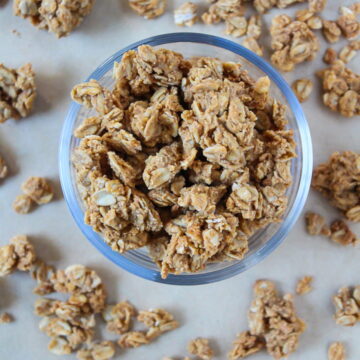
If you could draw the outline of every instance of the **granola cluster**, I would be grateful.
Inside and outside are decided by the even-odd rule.
[[[312,187],[326,197],[331,203],[334,206],[343,212],[347,219],[357,222],[360,222],[360,154],[351,151],[347,151],[342,153],[336,152],[332,154],[328,162],[321,164],[315,168],[313,174]]]
[[[8,167],[5,161],[1,155],[0,156],[0,179],[3,179],[8,176]]]
[[[329,346],[328,353],[328,360],[346,360],[346,353],[344,344],[340,342],[334,342]]]
[[[6,68],[4,65],[0,63],[0,124],[11,118],[17,119],[26,117],[31,112],[36,95],[35,76],[31,64],[27,64],[17,69]]]
[[[40,177],[30,177],[23,183],[21,187],[23,194],[18,195],[15,199],[13,203],[13,207],[14,211],[20,214],[26,214],[30,212],[34,204],[41,205],[49,203],[53,198],[54,194],[52,189],[47,179]]]
[[[273,50],[273,54],[271,56],[272,63],[278,68],[283,71],[292,71],[296,65],[305,61],[310,61],[314,59],[319,49],[319,41],[311,28],[307,22],[298,20],[293,21],[290,16],[284,14],[276,16],[272,20],[272,24],[270,29],[271,39],[271,46]]]
[[[323,92],[323,103],[333,111],[338,112],[343,116],[347,117],[351,117],[360,115],[360,76],[346,67],[343,61],[339,60],[334,60],[329,67],[322,70],[317,73],[322,80]]]
[[[264,13],[275,7],[280,8],[285,8],[293,4],[303,2],[308,0],[254,0],[253,4],[256,10],[260,13]]]
[[[210,360],[214,357],[214,352],[209,343],[209,339],[205,338],[197,338],[195,339],[190,341],[188,345],[188,352],[193,355],[194,355],[203,360]]]
[[[185,2],[179,7],[174,11],[174,20],[176,25],[181,26],[191,26],[195,24],[198,19],[197,13],[198,9],[197,5],[191,2]]]
[[[83,20],[91,11],[94,4],[95,0],[43,0],[14,0],[13,9],[15,15],[25,19],[29,19],[30,23],[40,29],[46,30],[55,34],[58,38],[69,35],[73,30],[81,24]]]
[[[306,101],[309,97],[311,93],[313,88],[313,84],[311,80],[306,78],[302,78],[294,81],[292,85],[292,88],[294,92],[298,99],[301,103]]]
[[[311,276],[304,276],[297,282],[296,289],[296,294],[300,295],[304,295],[312,291],[313,287],[312,289],[313,277]]]
[[[132,10],[134,10],[139,16],[143,16],[146,19],[152,19],[161,16],[164,12],[166,8],[167,2],[167,0],[128,0],[130,6]]]
[[[180,54],[164,49],[156,50],[148,46],[140,46],[137,51],[128,51],[119,63],[114,65],[115,86],[112,92],[94,80],[75,86],[71,94],[74,100],[97,111],[97,115],[84,120],[74,134],[81,139],[73,154],[73,163],[76,170],[79,190],[86,206],[85,222],[102,235],[112,249],[121,253],[147,245],[164,278],[170,273],[193,272],[200,271],[210,262],[241,259],[247,251],[248,239],[255,231],[271,223],[280,221],[287,205],[286,189],[291,185],[291,159],[296,156],[292,130],[286,130],[286,108],[270,96],[270,80],[266,76],[254,81],[238,63],[224,63],[214,58],[194,58],[187,60]]]
[[[333,298],[333,302],[335,306],[336,310],[335,316],[335,320],[338,325],[347,326],[354,326],[360,319],[360,285],[353,288],[347,287],[340,288],[338,292]]]
[[[275,284],[267,280],[257,280],[254,286],[254,298],[251,304],[248,314],[249,330],[239,334],[229,355],[229,360],[235,360],[247,356],[265,348],[271,356],[276,359],[287,357],[297,349],[300,335],[304,332],[306,326],[302,320],[296,316],[292,294],[287,294],[282,297],[278,294]]]

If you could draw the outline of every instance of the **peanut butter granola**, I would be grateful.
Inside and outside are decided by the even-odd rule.
[[[354,326],[360,319],[360,286],[352,287],[344,287],[339,290],[337,294],[333,298],[333,302],[335,306],[336,310],[335,316],[335,320],[338,325],[347,326]]]
[[[340,60],[335,60],[329,67],[318,72],[318,76],[322,79],[323,93],[323,103],[333,111],[338,112],[343,116],[350,117],[360,115],[360,75],[352,71],[345,66],[344,62]]]
[[[240,334],[234,343],[234,348],[229,354],[229,360],[235,360],[247,356],[260,350],[264,347],[274,359],[280,359],[288,356],[297,349],[300,335],[304,332],[306,326],[302,320],[296,316],[292,294],[287,294],[282,297],[278,294],[275,284],[267,280],[258,280],[254,286],[254,298],[251,304],[248,314],[249,330]]]
[[[253,80],[240,64],[223,62],[214,58],[200,58],[184,59],[182,55],[169,50],[140,46],[138,50],[125,53],[120,63],[114,65],[115,88],[111,92],[94,80],[76,86],[72,92],[73,99],[85,106],[96,110],[98,114],[85,120],[74,133],[81,139],[73,154],[73,163],[77,174],[78,188],[86,207],[85,222],[102,235],[112,249],[121,253],[148,245],[150,254],[158,265],[164,278],[170,273],[193,272],[203,270],[208,263],[242,259],[248,249],[248,238],[257,230],[271,223],[280,221],[287,207],[286,189],[291,185],[291,159],[296,156],[292,130],[286,130],[286,108],[270,96],[270,81],[268,76]]]
[[[69,35],[73,30],[81,24],[83,20],[91,11],[94,4],[95,0],[50,0],[14,0],[13,7],[14,14],[25,19],[29,19],[30,23],[40,29],[48,30],[50,32],[54,33],[58,38]]]
[[[31,64],[27,64],[17,69],[6,68],[4,65],[0,63],[0,124],[11,118],[17,119],[26,117],[31,112],[36,95],[35,76]]]
[[[272,38],[271,42],[271,46],[274,51],[271,57],[271,60],[274,65],[282,71],[292,71],[296,65],[305,61],[309,61],[314,60],[319,49],[319,41],[311,28],[306,22],[298,20],[293,21],[291,17],[285,14],[273,17],[270,32]]]
[[[313,174],[312,187],[326,197],[332,205],[342,211],[346,218],[352,221],[359,222],[360,220],[360,195],[359,191],[360,185],[360,154],[351,151],[347,151],[342,153],[336,152],[332,154],[328,162],[321,164],[315,168]]]

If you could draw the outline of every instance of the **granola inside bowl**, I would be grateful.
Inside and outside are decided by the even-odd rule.
[[[250,51],[230,41],[209,35],[190,33],[177,33],[157,36],[131,45],[112,56],[82,83],[74,87],[72,94],[74,100],[64,125],[60,151],[61,182],[67,203],[78,225],[89,240],[105,255],[119,266],[139,276],[164,283],[190,285],[214,282],[237,274],[256,264],[275,249],[287,235],[301,211],[310,186],[312,162],[311,140],[305,117],[295,96],[284,80],[270,65]]]

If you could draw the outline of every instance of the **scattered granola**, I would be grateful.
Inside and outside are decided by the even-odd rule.
[[[330,65],[334,63],[337,59],[337,52],[332,48],[327,48],[323,56],[323,60],[325,63]]]
[[[8,174],[8,168],[6,164],[4,159],[0,156],[0,179],[4,179]]]
[[[324,10],[326,6],[327,2],[327,0],[308,0],[309,4],[309,10],[313,12],[320,12]]]
[[[272,63],[282,71],[292,71],[297,64],[306,61],[310,61],[314,59],[319,48],[319,42],[314,33],[306,22],[297,20],[293,21],[288,15],[280,15],[273,18],[270,30],[271,38],[271,46],[274,51],[271,57]]]
[[[136,314],[136,310],[129,302],[125,301],[119,303],[115,305],[107,305],[105,309],[103,310],[102,315],[107,324],[107,330],[118,334],[122,334],[128,332],[130,328],[132,323],[132,319]]]
[[[291,159],[296,156],[292,130],[286,130],[286,108],[270,96],[270,78],[252,79],[239,63],[224,63],[217,59],[203,57],[184,59],[182,55],[165,49],[154,49],[148,46],[140,46],[138,50],[125,53],[120,63],[114,65],[115,88],[112,92],[93,80],[76,86],[72,92],[74,100],[97,111],[98,115],[86,119],[74,133],[82,139],[73,154],[73,162],[77,175],[78,187],[86,207],[85,222],[103,235],[104,240],[114,251],[123,252],[147,245],[164,278],[170,273],[193,272],[202,270],[210,262],[235,260],[243,258],[248,249],[247,242],[252,233],[270,223],[279,221],[287,206],[286,190],[291,184]],[[222,14],[224,2],[216,2],[218,9]],[[254,20],[254,28],[260,23]]]
[[[101,341],[103,342],[93,343],[85,346],[85,348],[78,350],[76,355],[79,360],[107,360],[112,359],[115,355],[115,345],[113,342],[109,341]]]
[[[359,179],[360,169],[360,154],[351,151],[347,151],[342,153],[336,152],[332,154],[328,162],[318,165],[313,172],[312,187],[317,190],[329,200],[331,204],[343,212],[346,218],[352,221],[360,222],[360,195],[358,190],[360,185]]]
[[[298,99],[301,103],[306,101],[309,97],[311,93],[313,88],[313,84],[311,80],[306,78],[302,78],[294,81],[292,85],[292,90],[293,88],[294,92]]]
[[[254,0],[253,4],[256,10],[261,13],[264,13],[271,9],[275,7],[282,8],[286,8],[286,7],[297,3],[307,1],[305,0]]]
[[[165,11],[167,3],[167,0],[129,0],[129,4],[132,9],[140,16],[142,16],[146,19],[152,19],[161,16]]]
[[[214,357],[214,352],[209,343],[209,339],[205,338],[197,338],[195,339],[190,341],[188,345],[188,350],[190,354],[195,355],[201,359],[204,360],[210,360]]]
[[[304,295],[312,291],[313,289],[312,285],[313,279],[313,277],[311,276],[305,276],[300,279],[299,280],[296,286],[296,293],[299,295]]]
[[[197,14],[198,6],[195,4],[191,2],[185,2],[179,7],[174,11],[174,20],[176,25],[181,26],[191,26],[195,24],[198,19]]]
[[[341,29],[336,22],[337,21],[323,20],[323,22],[322,31],[325,38],[329,43],[335,43],[339,41],[340,39],[341,33]]]
[[[339,55],[339,59],[346,63],[350,62],[356,55],[358,53],[356,52],[360,50],[360,40],[355,40],[357,41],[352,41],[350,42],[344,47],[340,50]]]
[[[37,177],[30,177],[22,184],[21,188],[25,195],[31,198],[37,205],[41,205],[50,202],[53,198],[53,191],[49,183],[45,178]]]
[[[357,19],[356,14],[351,8],[343,6],[341,6],[340,9],[340,16],[337,20],[337,24],[341,30],[343,35],[348,39],[355,39],[360,33],[360,24],[358,20]]]
[[[353,288],[347,287],[340,288],[337,294],[333,298],[333,302],[336,308],[336,312],[334,317],[337,324],[344,326],[355,326],[356,322],[360,321],[360,285]]]
[[[334,342],[329,346],[328,353],[328,360],[346,360],[346,356],[345,347],[343,343],[339,342]]]
[[[314,12],[309,10],[310,9],[303,9],[297,11],[295,16],[296,20],[306,23],[310,29],[315,30],[321,29],[323,25],[323,23],[321,17]]]
[[[46,0],[15,0],[13,6],[14,14],[25,19],[29,19],[30,23],[40,29],[48,30],[49,32],[53,32],[58,38],[69,35],[74,29],[80,25],[85,17],[91,12],[95,0],[84,0],[80,1],[76,0],[51,0],[50,2]]]
[[[328,237],[332,234],[328,225],[326,225],[324,217],[316,213],[310,212],[309,212],[305,215],[306,229],[309,235],[323,235]]]
[[[17,119],[26,117],[31,112],[36,95],[35,76],[31,64],[27,64],[17,69],[6,68],[4,65],[0,63],[0,124],[11,118]]]
[[[13,322],[14,320],[12,316],[12,315],[9,314],[5,312],[5,313],[0,314],[0,324],[3,324]]]
[[[235,360],[244,358],[257,352],[263,349],[265,345],[263,341],[260,337],[253,335],[248,331],[245,331],[237,335],[237,337],[233,343],[233,349],[229,352],[228,357],[229,360]]]
[[[132,331],[130,332],[124,333],[118,341],[118,345],[122,348],[136,348],[143,345],[149,344],[150,340],[149,340],[144,332],[136,331]]]
[[[248,313],[249,331],[241,333],[234,344],[234,348],[228,356],[231,360],[240,358],[260,350],[263,345],[267,349],[268,353],[276,359],[280,359],[288,356],[297,349],[299,337],[305,330],[305,323],[296,315],[293,301],[293,297],[290,293],[280,297],[273,282],[266,280],[257,280],[254,286],[254,298],[252,302]]]
[[[22,195],[18,195],[15,199],[12,206],[13,206],[14,211],[18,213],[19,214],[26,214],[30,212],[32,207],[33,203],[32,199],[28,196],[24,194],[20,194]]]
[[[341,220],[337,220],[333,222],[332,223],[330,227],[331,232],[330,236],[331,240],[339,244],[344,246],[351,245],[357,245],[359,241],[356,236],[349,228],[345,222]]]

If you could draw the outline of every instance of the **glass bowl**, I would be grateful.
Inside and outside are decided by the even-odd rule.
[[[293,182],[287,193],[289,201],[288,207],[281,223],[271,224],[255,233],[249,240],[249,251],[242,260],[209,264],[202,272],[191,274],[169,275],[166,279],[162,279],[156,265],[147,255],[147,249],[140,249],[121,254],[114,251],[103,241],[101,236],[83,222],[84,208],[76,186],[75,175],[71,162],[71,155],[72,151],[80,141],[73,136],[73,131],[82,121],[86,117],[93,115],[92,111],[72,101],[64,124],[61,139],[59,159],[61,184],[67,204],[77,224],[87,239],[103,254],[117,265],[131,273],[146,279],[167,284],[186,285],[195,285],[215,282],[231,277],[244,271],[255,265],[275,250],[288,234],[302,211],[310,187],[312,168],[312,145],[308,125],[301,107],[293,92],[280,74],[261,58],[249,50],[231,41],[219,37],[195,33],[173,33],[152,37],[132,44],[116,53],[99,66],[89,77],[86,81],[96,78],[103,86],[111,87],[114,83],[112,76],[113,63],[120,60],[125,52],[144,44],[150,45],[156,48],[162,47],[182,53],[185,57],[198,56],[207,56],[216,57],[224,61],[233,61],[243,63],[251,76],[257,78],[266,74],[272,79],[271,92],[272,96],[288,106],[287,117],[289,121],[289,128],[294,129],[294,135],[297,146],[297,157],[292,162],[292,168]]]

